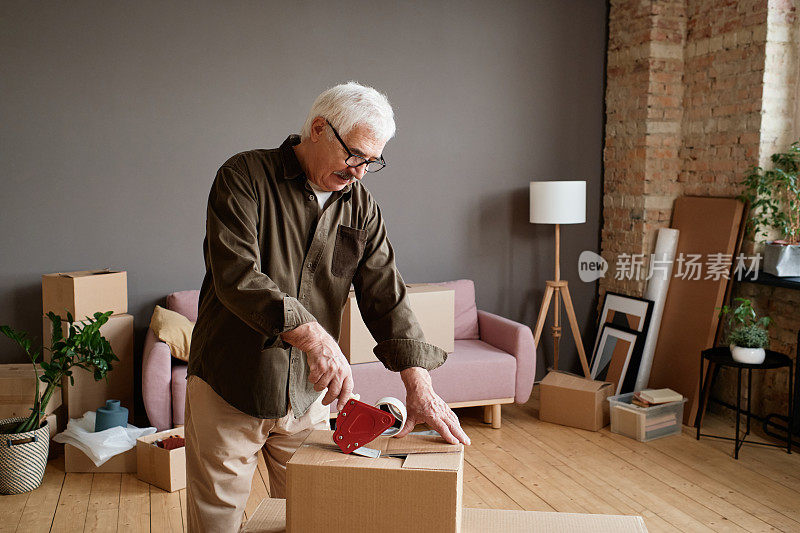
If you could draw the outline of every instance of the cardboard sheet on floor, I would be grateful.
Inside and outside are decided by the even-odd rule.
[[[744,205],[736,198],[682,197],[675,200],[671,227],[680,230],[676,255],[676,261],[665,304],[659,336],[653,360],[649,383],[649,388],[670,388],[684,395],[688,400],[683,423],[692,426],[698,409],[698,384],[700,369],[700,352],[714,345],[719,321],[717,308],[723,304],[729,283],[725,277],[706,279],[708,272],[707,263],[717,254],[729,256],[735,265]],[[700,279],[692,279],[695,275],[680,277],[681,271],[688,272],[686,261],[680,265],[680,258],[689,259],[691,254],[699,255]],[[730,279],[733,266],[726,273]]]
[[[635,516],[587,514],[464,508],[462,516],[462,526],[461,533],[483,533],[489,531],[501,531],[505,533],[527,533],[533,531],[555,531],[569,533],[587,532],[598,533],[647,533],[642,517]],[[285,524],[286,500],[267,498],[260,503],[256,510],[243,527],[241,532],[258,533],[282,533],[286,531]],[[423,524],[415,524],[413,529],[424,528]]]

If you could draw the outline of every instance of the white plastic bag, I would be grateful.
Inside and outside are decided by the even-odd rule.
[[[53,438],[56,442],[68,443],[80,449],[99,467],[115,455],[122,453],[131,449],[136,445],[136,441],[139,437],[151,434],[156,432],[156,427],[138,428],[129,424],[124,428],[118,426],[94,433],[96,412],[88,411],[81,418],[69,420],[67,428]]]

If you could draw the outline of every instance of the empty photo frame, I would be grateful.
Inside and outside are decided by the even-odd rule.
[[[631,359],[627,378],[621,389],[622,393],[633,392],[638,373],[645,341],[651,324],[651,318],[654,304],[652,300],[619,294],[607,291],[601,311],[598,332],[591,358],[590,368],[594,367],[594,361],[597,353],[603,327],[606,323],[620,328],[642,333],[637,340]],[[593,372],[591,378],[598,379]]]
[[[641,335],[636,331],[626,328],[619,327],[606,323],[601,330],[591,368],[591,375],[593,379],[614,383],[614,395],[621,394],[626,375],[629,371],[630,363],[639,339]]]

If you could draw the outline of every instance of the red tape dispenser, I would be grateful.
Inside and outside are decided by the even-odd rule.
[[[345,454],[349,454],[372,441],[393,425],[396,420],[393,415],[385,411],[354,399],[350,399],[339,413],[336,422],[336,429],[333,435],[334,442]]]

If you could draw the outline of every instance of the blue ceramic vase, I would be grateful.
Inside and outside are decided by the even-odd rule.
[[[99,432],[114,427],[119,426],[125,428],[127,427],[128,413],[128,409],[120,406],[120,400],[107,400],[105,407],[98,408],[96,412],[95,432]]]

